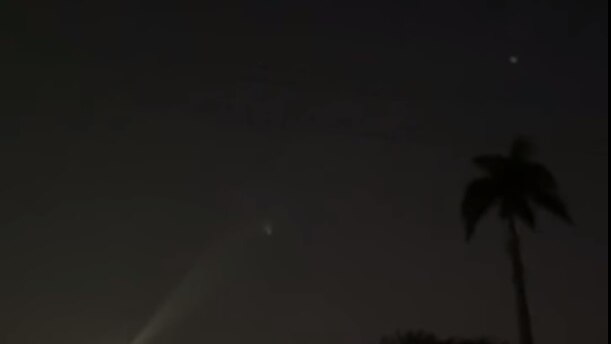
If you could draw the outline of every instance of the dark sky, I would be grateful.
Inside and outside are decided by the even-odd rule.
[[[468,162],[477,153],[504,151],[516,134],[531,135],[540,146],[539,157],[556,171],[579,225],[571,229],[544,215],[539,236],[528,236],[526,247],[534,320],[540,344],[608,343],[608,22],[606,1],[405,1],[387,5],[368,3],[341,8],[322,1],[268,1],[232,3],[217,9],[186,2],[158,5],[154,2],[8,1],[1,13],[0,178],[0,342],[8,344],[127,344],[142,332],[155,338],[140,343],[366,344],[397,329],[425,328],[443,335],[488,336],[516,340],[509,264],[504,252],[503,227],[491,218],[483,223],[479,237],[468,247],[464,242],[458,208],[465,183],[477,173]],[[517,66],[508,61],[513,55],[521,57]]]

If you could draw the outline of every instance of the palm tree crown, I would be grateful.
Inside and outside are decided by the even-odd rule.
[[[495,155],[487,155],[476,157],[473,162],[485,172],[485,176],[479,178],[470,183],[467,189],[462,206],[462,214],[466,225],[467,239],[472,237],[480,220],[492,208],[498,205],[501,218],[505,220],[520,220],[532,229],[536,229],[536,217],[533,206],[539,206],[566,221],[572,223],[567,207],[558,192],[558,184],[553,174],[544,166],[531,160],[533,153],[533,146],[528,140],[521,138],[514,142],[509,156]]]

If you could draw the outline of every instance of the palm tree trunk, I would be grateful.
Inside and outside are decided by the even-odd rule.
[[[520,344],[534,344],[534,338],[532,324],[532,320],[528,300],[526,286],[525,272],[522,254],[522,250],[520,238],[516,224],[515,219],[510,219],[509,225],[510,233],[509,245],[508,246],[510,255],[512,260],[513,270],[513,281],[516,293],[517,308],[518,314],[518,319],[520,334]]]

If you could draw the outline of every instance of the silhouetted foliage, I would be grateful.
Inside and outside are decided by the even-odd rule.
[[[422,332],[409,332],[404,334],[400,334],[390,337],[386,337],[381,340],[380,344],[501,344],[501,343],[493,340],[484,338],[478,339],[462,339],[456,338],[442,339],[431,333],[420,331]]]
[[[530,228],[534,230],[536,226],[536,216],[533,206],[537,206],[550,212],[568,222],[572,223],[567,207],[558,192],[558,183],[553,174],[543,165],[530,160],[534,152],[534,148],[528,140],[521,138],[514,142],[510,155],[506,156],[498,155],[487,155],[476,157],[473,162],[484,171],[485,176],[475,180],[468,186],[462,206],[462,212],[465,222],[467,239],[471,239],[479,222],[485,214],[495,206],[499,207],[500,215],[503,220],[516,219],[522,221]]]
[[[520,233],[517,226],[519,220],[533,230],[537,227],[535,206],[545,210],[572,224],[572,219],[564,202],[560,196],[557,180],[548,168],[531,160],[534,153],[534,148],[531,142],[524,138],[520,138],[514,142],[509,155],[487,155],[476,157],[473,162],[484,172],[484,176],[471,182],[467,188],[462,205],[462,213],[465,224],[467,241],[471,239],[475,232],[477,225],[484,215],[494,208],[498,208],[500,218],[508,224],[509,236],[508,248],[513,266],[514,285],[517,299],[521,344],[534,344],[534,339],[531,317],[528,302],[522,253]]]

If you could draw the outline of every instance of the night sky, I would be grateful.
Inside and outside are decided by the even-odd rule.
[[[459,208],[465,184],[478,173],[469,162],[473,155],[506,151],[515,135],[530,135],[539,145],[538,157],[556,172],[578,225],[571,227],[543,214],[539,235],[528,235],[525,246],[535,327],[540,344],[608,343],[608,3],[597,0],[402,1],[385,5],[365,2],[341,8],[326,1],[279,1],[225,2],[225,7],[204,7],[197,2],[111,1],[4,1],[0,12],[0,344],[132,344],[201,344],[368,344],[399,329],[427,329],[441,335],[488,336],[517,341],[509,261],[505,254],[503,225],[493,217],[486,218],[475,241],[465,244]]]

